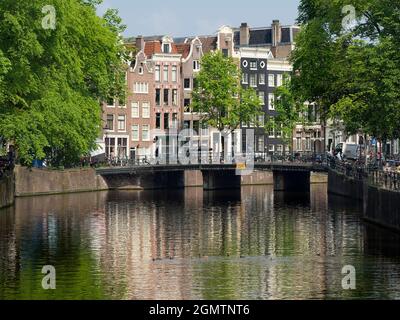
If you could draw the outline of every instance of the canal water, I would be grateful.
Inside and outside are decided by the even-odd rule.
[[[93,193],[26,198],[17,199],[15,207],[0,211],[0,299],[361,299],[400,299],[400,236],[364,223],[361,218],[361,205],[349,199],[328,195],[326,184],[312,186],[310,193],[298,194],[274,193],[271,186],[245,187],[237,191],[205,192],[201,189],[193,188],[173,191],[115,192]],[[342,290],[342,268],[348,264],[356,268],[356,290]],[[41,271],[46,264],[56,268],[56,290],[43,290],[41,283],[44,276]]]

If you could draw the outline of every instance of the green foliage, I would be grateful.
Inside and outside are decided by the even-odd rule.
[[[96,147],[94,143],[100,131],[100,101],[104,101],[110,95],[116,96],[124,94],[125,52],[119,33],[122,29],[118,27],[120,23],[115,12],[109,12],[104,19],[96,15],[96,6],[101,1],[65,0],[39,0],[35,1],[13,0],[3,0],[0,4],[0,136],[15,144],[20,160],[23,164],[30,165],[33,159],[46,159],[54,166],[74,166],[81,156],[90,152]],[[42,13],[42,8],[46,5],[53,5],[56,12],[56,30],[42,28],[42,21],[46,14]]]
[[[283,85],[275,89],[274,93],[277,98],[274,104],[277,115],[273,124],[269,124],[270,126],[272,125],[276,127],[282,128],[282,135],[287,144],[291,144],[293,132],[297,124],[306,124],[307,120],[303,115],[307,112],[306,107],[302,100],[292,94],[292,83],[289,77],[286,75],[284,79]]]
[[[302,0],[300,6],[299,22],[303,24],[292,59],[294,65],[293,84],[291,90],[292,94],[304,101],[313,101],[323,108],[323,118],[330,118],[337,121],[342,121],[347,131],[352,134],[360,131],[381,139],[391,139],[399,137],[400,125],[399,85],[400,77],[400,55],[397,48],[400,43],[400,17],[398,13],[400,9],[400,3],[386,0],[334,0]],[[355,9],[356,26],[348,31],[342,27],[343,18],[347,15],[343,11],[344,5],[353,5]]]
[[[202,68],[196,79],[197,84],[193,93],[193,110],[202,115],[202,120],[210,126],[216,128],[221,132],[225,130],[232,131],[238,129],[242,123],[254,123],[258,116],[263,114],[260,100],[253,88],[245,89],[241,87],[240,80],[241,76],[239,68],[233,59],[225,57],[221,52],[213,52],[203,56],[201,63]]]

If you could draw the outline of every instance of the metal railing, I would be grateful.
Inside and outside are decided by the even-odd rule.
[[[327,158],[325,155],[308,153],[266,153],[238,154],[236,155],[211,152],[198,152],[194,153],[185,154],[186,159],[185,163],[181,163],[179,155],[164,155],[164,157],[159,157],[137,156],[133,159],[126,157],[108,157],[104,161],[95,165],[99,167],[130,167],[149,166],[166,165],[209,164],[233,164],[250,161],[256,163],[281,164],[286,163],[291,164],[295,163],[300,164],[310,164],[326,166],[327,162]]]
[[[328,161],[328,166],[332,169],[351,178],[362,181],[368,180],[367,181],[369,185],[384,189],[395,191],[400,191],[400,173],[393,171],[385,171],[379,166],[373,163],[366,164],[361,162],[355,162],[353,163],[339,160],[332,157]]]

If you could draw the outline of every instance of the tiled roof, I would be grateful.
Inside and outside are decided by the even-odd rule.
[[[157,41],[146,41],[145,44],[145,50],[144,50],[147,57],[149,57],[149,58],[155,54],[156,54],[162,53],[162,45],[160,41],[156,40]],[[172,44],[172,50],[171,54],[178,54],[177,46],[173,43]]]
[[[145,43],[145,49],[144,51],[147,57],[151,57],[153,55],[157,53],[161,53],[162,52],[161,47],[161,43],[158,41],[149,41]]]
[[[182,44],[177,44],[175,45],[177,50],[178,54],[181,54],[183,58],[185,58],[189,55],[190,51],[191,45],[186,43],[180,43]]]
[[[215,36],[211,36],[207,37],[199,37],[200,40],[202,44],[202,49],[204,53],[207,53],[211,51],[216,50],[217,46],[217,37]]]

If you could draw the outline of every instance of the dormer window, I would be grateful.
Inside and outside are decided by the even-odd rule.
[[[171,37],[167,36],[164,36],[162,40],[162,51],[167,54],[172,53],[172,47],[173,39]]]
[[[163,47],[163,52],[166,53],[170,53],[171,51],[171,45],[169,44],[164,44]]]

